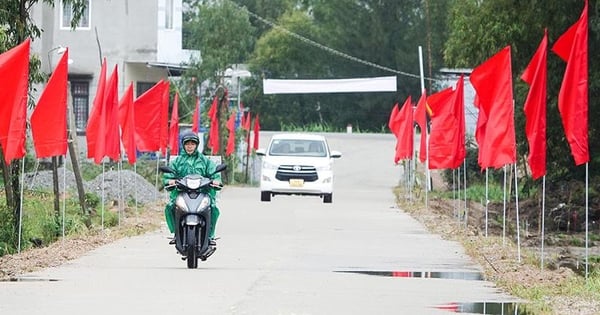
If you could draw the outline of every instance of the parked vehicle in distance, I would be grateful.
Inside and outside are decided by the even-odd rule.
[[[260,179],[261,201],[266,202],[271,201],[271,197],[277,195],[305,195],[320,196],[324,203],[331,203],[333,199],[333,186],[334,178],[333,165],[334,159],[341,157],[341,152],[330,150],[326,138],[321,135],[302,133],[282,133],[273,135],[266,150],[261,148],[255,152],[262,157],[261,175]]]

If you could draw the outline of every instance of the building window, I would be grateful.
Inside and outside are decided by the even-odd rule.
[[[71,90],[73,101],[73,108],[75,119],[76,130],[78,135],[86,134],[85,132],[87,125],[89,109],[89,81],[79,81],[71,80]]]
[[[145,92],[154,86],[157,82],[143,82],[139,81],[136,85],[136,97],[138,97],[142,95]]]
[[[63,4],[61,0],[61,7],[60,5],[61,10],[60,21],[62,29],[70,29],[72,20],[74,15],[73,8],[71,3],[64,3]],[[91,5],[90,0],[82,0],[85,5],[85,8],[81,17],[75,29],[90,29]]]
[[[165,0],[165,29],[173,29],[173,21],[174,1],[172,0]]]

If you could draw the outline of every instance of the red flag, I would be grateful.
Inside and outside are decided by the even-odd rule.
[[[166,151],[168,146],[169,128],[169,124],[168,126],[169,120],[168,114],[169,104],[169,97],[170,81],[163,81],[163,90],[161,107],[160,114],[160,149],[163,156],[166,156]]]
[[[105,110],[105,133],[99,135],[105,137],[105,141],[104,154],[99,160],[106,156],[115,161],[120,160],[120,140],[119,129],[118,106],[118,68],[116,64],[108,81],[108,85],[105,91],[105,98],[104,102]]]
[[[428,96],[426,103],[431,107],[431,120],[429,140],[429,169],[438,169],[451,168],[453,159],[452,158],[455,147],[453,147],[454,142],[453,135],[456,127],[455,122],[455,118],[452,112],[454,91],[450,87]]]
[[[4,158],[7,165],[14,159],[22,158],[25,154],[26,120],[27,110],[29,63],[30,39],[28,38],[24,42],[0,55],[0,144],[4,154]]]
[[[212,103],[208,113],[211,122],[209,132],[208,147],[210,148],[213,155],[217,153],[220,148],[218,112],[219,108],[219,104],[218,97],[215,95]]]
[[[398,103],[395,103],[390,114],[390,116],[388,122],[388,126],[392,134],[394,134],[396,138],[398,138],[398,134],[400,130],[399,121],[399,108]]]
[[[250,141],[250,132],[251,118],[251,114],[250,112],[246,112],[244,116],[246,116],[246,117],[242,126],[243,129],[247,131],[246,138],[246,143],[247,145],[246,150],[248,155],[250,154],[250,150],[251,146]]]
[[[258,150],[259,148],[259,134],[260,130],[259,115],[257,114],[255,115],[253,131],[254,133],[254,141],[253,146],[254,150]]]
[[[67,104],[68,48],[63,54],[49,80],[39,99],[30,119],[33,141],[37,157],[41,158],[66,155],[67,149]]]
[[[93,107],[86,128],[87,158],[95,158],[96,154],[96,148],[99,143],[101,147],[104,147],[104,139],[99,136],[104,134],[100,132],[100,123],[102,118],[102,112],[104,105],[104,97],[106,81],[106,59],[104,59],[102,63],[100,73],[98,79],[96,94],[93,101]]]
[[[465,130],[464,95],[464,78],[462,74],[456,84],[456,88],[454,92],[452,103],[453,107],[452,110],[454,117],[456,129],[454,140],[453,162],[451,166],[452,170],[458,168],[463,162],[466,157],[465,136]]]
[[[413,154],[413,142],[414,144],[413,135],[413,110],[410,94],[395,118],[397,119],[393,123],[396,128],[397,125],[397,131],[396,135],[397,141],[394,161],[396,164],[403,159],[411,159]]]
[[[236,112],[232,112],[227,122],[227,128],[229,131],[228,140],[226,150],[226,156],[229,156],[234,152],[235,148],[235,126]]]
[[[558,104],[566,137],[571,149],[576,165],[580,165],[589,162],[588,139],[588,19],[588,1],[586,0],[584,8],[579,20],[573,25],[562,35],[558,39],[555,43],[552,49],[559,57],[567,62],[566,69],[559,93]]]
[[[163,91],[165,87],[162,80],[161,80],[134,101],[134,113],[136,142],[136,146],[139,151],[146,152],[154,152],[160,150],[160,134],[161,122],[160,122]]]
[[[178,105],[178,94],[176,91],[174,98],[170,124],[169,131],[169,146],[171,155],[178,155],[179,149],[179,128]]]
[[[196,135],[199,131],[199,126],[200,120],[199,122],[200,113],[199,115],[200,109],[200,98],[198,97],[196,97],[196,104],[192,119],[192,132],[196,133]]]
[[[426,148],[427,140],[427,110],[426,91],[424,90],[418,102],[414,112],[414,121],[418,124],[421,131],[420,143],[419,154],[419,159],[422,163],[426,161],[427,157],[427,146]]]
[[[548,42],[547,29],[545,29],[543,38],[538,48],[521,77],[521,79],[530,85],[530,89],[527,96],[524,106],[526,121],[525,131],[529,144],[528,162],[531,169],[533,179],[536,179],[546,174],[546,114],[547,80],[547,50]]]
[[[479,147],[479,164],[482,169],[489,167],[499,168],[507,164],[516,163],[516,143],[514,125],[514,115],[512,82],[511,53],[510,46],[507,46],[473,70],[470,77],[471,82],[477,94],[479,107],[479,115],[483,115],[481,121],[478,120],[478,126],[485,128],[483,134],[477,139]]]
[[[130,165],[135,164],[136,160],[135,133],[135,123],[133,101],[133,81],[127,88],[119,102],[119,121],[121,129],[121,133],[122,141],[127,158]]]

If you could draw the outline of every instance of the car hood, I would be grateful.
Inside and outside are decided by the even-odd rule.
[[[332,161],[332,159],[325,157],[308,157],[286,156],[268,156],[267,158],[269,162],[274,164],[281,165],[305,165],[322,166],[330,164]]]

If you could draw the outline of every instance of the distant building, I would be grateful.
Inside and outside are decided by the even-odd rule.
[[[134,96],[139,96],[157,82],[170,76],[179,76],[182,70],[181,63],[189,61],[192,57],[198,60],[201,52],[182,49],[182,0],[87,0],[87,10],[74,31],[70,26],[72,14],[71,5],[63,5],[62,0],[56,0],[56,6],[52,7],[39,1],[32,10],[32,16],[36,24],[43,29],[41,37],[32,43],[33,54],[38,54],[42,62],[42,71],[50,73],[67,46],[69,50],[69,79],[78,134],[84,134],[98,82],[102,57],[107,59],[107,78],[116,65],[118,69],[119,81],[119,97],[132,81],[134,88]]]

